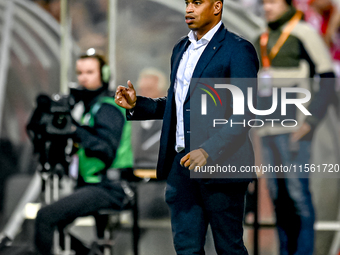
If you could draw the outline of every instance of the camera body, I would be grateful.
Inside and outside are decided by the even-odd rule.
[[[68,154],[66,151],[66,147],[74,132],[72,122],[71,111],[74,105],[74,99],[70,96],[63,96],[56,94],[51,97],[42,94],[37,97],[37,106],[34,110],[31,118],[26,128],[28,134],[34,145],[34,152],[39,154],[39,160],[42,167],[41,171],[49,171],[56,168],[57,164],[66,170],[69,163]]]

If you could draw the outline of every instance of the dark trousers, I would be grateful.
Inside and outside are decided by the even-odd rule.
[[[98,211],[102,209],[121,209],[122,203],[125,193],[119,184],[110,186],[110,188],[106,188],[99,186],[86,186],[76,190],[73,194],[58,201],[39,210],[35,223],[35,244],[37,249],[40,254],[45,255],[51,254],[51,250],[53,243],[53,236],[54,230],[58,228],[61,230],[66,226],[74,221],[78,217],[91,215],[95,216],[97,223],[104,221],[102,217],[98,215]],[[72,249],[76,250],[77,254],[87,254],[88,250],[78,241],[73,238],[71,241]],[[97,234],[102,238],[103,232],[103,224],[97,224],[100,229],[97,228]]]
[[[185,154],[179,153],[175,158],[172,168],[167,180],[166,193],[166,201],[170,209],[172,228],[175,249],[178,255],[205,254],[204,249],[205,240],[208,224],[211,225],[214,241],[216,251],[218,255],[244,255],[248,254],[243,242],[243,231],[244,201],[245,193],[249,182],[218,184],[205,184],[189,177],[189,169],[181,167],[180,160]]]
[[[294,151],[290,147],[290,133],[278,135],[266,136],[262,138],[263,159],[265,163],[274,166],[286,166],[295,165],[297,170],[290,173],[281,173],[281,177],[274,173],[267,173],[267,182],[269,193],[274,205],[275,209],[277,224],[278,234],[280,242],[280,255],[312,255],[314,250],[314,228],[315,216],[314,207],[312,201],[312,195],[310,191],[308,173],[299,171],[299,166],[304,166],[310,163],[311,141],[302,140],[298,142],[298,147]]]

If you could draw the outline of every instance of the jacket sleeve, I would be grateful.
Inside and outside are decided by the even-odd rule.
[[[163,119],[163,117],[165,109],[166,101],[167,97],[157,98],[155,99],[146,97],[138,96],[137,95],[137,99],[136,106],[131,110],[126,110],[126,114],[127,120],[142,120],[159,119]]]
[[[329,50],[319,34],[309,26],[305,25],[303,29],[298,30],[302,33],[299,37],[301,41],[302,57],[307,60],[312,67],[314,67],[315,71],[320,77],[319,90],[315,94],[308,108],[308,109],[312,115],[306,117],[306,122],[314,129],[324,116],[327,110],[328,105],[332,102],[335,97],[335,77],[332,60]]]
[[[109,104],[103,103],[101,107],[95,115],[94,118],[94,125],[93,127],[78,125],[75,134],[74,141],[80,144],[85,150],[86,155],[90,157],[95,157],[99,159],[104,162],[107,166],[111,165],[115,157],[117,148],[118,148],[121,137],[125,119],[121,111],[114,106]]]
[[[312,115],[306,117],[306,121],[311,127],[313,131],[323,118],[325,116],[327,109],[331,102],[335,102],[336,98],[335,89],[335,74],[332,72],[328,72],[330,73],[326,73],[320,74],[320,87],[319,89],[314,96],[314,97],[308,108],[308,109]]]

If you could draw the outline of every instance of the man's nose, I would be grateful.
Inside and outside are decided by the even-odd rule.
[[[192,13],[193,11],[193,4],[192,3],[188,3],[187,7],[186,8],[186,13]]]
[[[79,83],[83,83],[86,79],[86,77],[82,76],[78,76],[78,79]]]

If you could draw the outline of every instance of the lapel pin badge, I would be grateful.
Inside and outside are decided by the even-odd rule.
[[[215,48],[217,47],[213,47],[213,50],[217,49]]]

